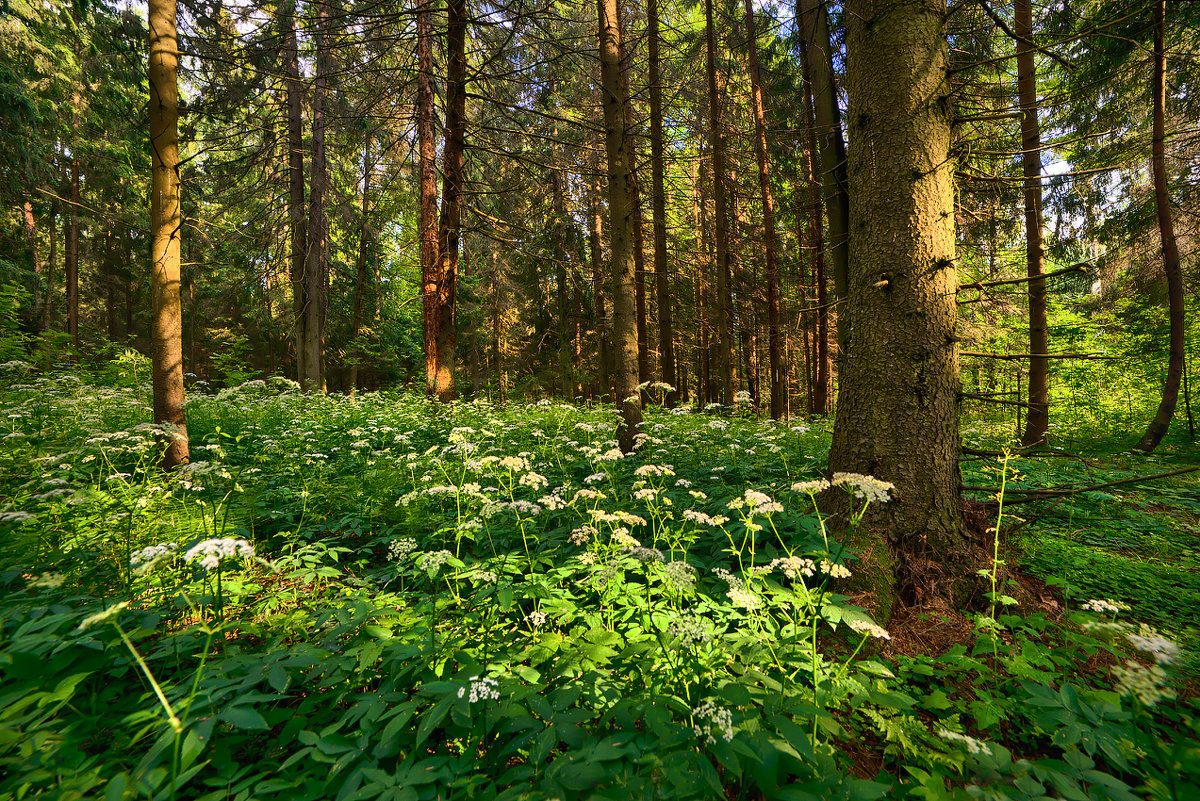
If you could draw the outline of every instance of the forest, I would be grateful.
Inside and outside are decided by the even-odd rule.
[[[366,800],[777,799],[784,801],[1191,801],[1200,797],[1200,463],[1190,391],[1200,276],[1200,3],[1174,0],[240,0],[3,0],[0,28],[0,799]]]

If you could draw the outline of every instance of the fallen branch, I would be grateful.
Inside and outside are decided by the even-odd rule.
[[[1027,360],[1033,358],[1095,360],[1116,360],[1117,357],[1096,353],[1023,354],[1007,354],[976,352],[965,352],[960,352],[960,356],[967,356],[1005,360]]]
[[[1184,474],[1200,471],[1200,466],[1194,466],[1147,476],[1143,476],[1102,483],[1085,487],[1072,489],[1052,488],[1033,490],[1026,490],[1014,488],[1006,488],[1005,493],[1019,494],[1023,497],[1011,499],[1006,498],[1005,505],[1024,503],[1047,498],[1063,498],[1082,493],[1123,485],[1152,481]],[[999,487],[964,486],[963,491],[979,491],[995,494],[1001,491]]]
[[[990,403],[1022,407],[1027,408],[1034,408],[1030,404],[1018,401],[1006,400],[973,393],[962,393],[961,397],[967,399],[971,399]]]
[[[1092,262],[1086,261],[1069,267],[1032,277],[976,282],[960,285],[956,291],[960,292],[970,289],[976,289],[981,290],[988,287],[1025,283],[1038,279],[1045,279],[1075,272],[1086,272],[1085,267]]]

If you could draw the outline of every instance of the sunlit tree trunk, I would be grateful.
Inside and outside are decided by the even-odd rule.
[[[438,295],[440,283],[438,251],[438,221],[436,173],[436,146],[434,128],[433,38],[432,21],[432,0],[422,0],[417,9],[417,49],[418,63],[417,86],[417,120],[419,179],[419,244],[422,290],[424,334],[423,338],[426,375],[426,392],[435,396],[438,368]]]
[[[1027,417],[1022,443],[1028,446],[1047,442],[1048,432],[1049,388],[1047,298],[1045,277],[1042,223],[1041,145],[1037,95],[1035,52],[1032,42],[1033,33],[1031,0],[1014,0],[1014,30],[1018,38],[1016,45],[1019,99],[1021,120],[1027,266],[1030,351]]]
[[[734,352],[731,326],[729,229],[730,225],[725,185],[726,177],[724,142],[720,116],[720,98],[717,85],[716,44],[712,0],[705,0],[706,38],[706,66],[709,100],[709,141],[713,195],[715,203],[716,295],[713,304],[716,308],[718,343],[722,393],[721,402],[730,406],[734,401]]]
[[[369,221],[369,199],[371,179],[374,172],[374,164],[371,158],[372,137],[369,133],[364,144],[363,165],[363,184],[358,252],[356,260],[356,273],[355,290],[351,322],[351,343],[356,342],[360,336],[365,298],[367,292],[368,256],[372,239],[372,231]],[[352,394],[358,390],[360,362],[362,357],[356,350],[356,345],[351,344],[352,360],[349,383]]]
[[[448,0],[447,11],[446,135],[443,150],[443,170],[442,203],[438,225],[437,364],[434,392],[440,401],[449,402],[455,398],[456,337],[455,320],[458,261],[461,229],[461,196],[463,189],[463,167],[465,146],[467,65],[465,47],[468,16],[464,0]]]
[[[808,241],[812,259],[812,271],[816,311],[814,331],[813,364],[813,396],[811,413],[826,415],[830,412],[830,378],[832,366],[829,349],[829,318],[830,314],[825,266],[825,252],[823,234],[822,190],[819,165],[819,153],[811,92],[806,90],[803,100],[808,144],[805,165],[808,173],[810,198],[809,207]]]
[[[1157,0],[1154,7],[1154,45],[1152,135],[1152,167],[1157,217],[1161,241],[1163,266],[1168,285],[1169,349],[1168,367],[1161,401],[1155,417],[1136,447],[1146,452],[1154,451],[1167,432],[1174,413],[1183,372],[1185,353],[1185,328],[1183,284],[1180,259],[1171,213],[1166,172],[1165,145],[1165,111],[1166,91],[1165,68],[1165,0]]]
[[[658,315],[658,334],[660,367],[663,382],[673,387],[677,386],[676,367],[674,351],[666,237],[666,209],[662,91],[659,58],[659,24],[657,0],[647,0],[647,32],[649,65],[650,125],[652,171],[652,211],[653,219],[655,287]],[[665,406],[672,407],[676,405],[678,390],[666,393]]]
[[[638,345],[635,313],[635,268],[633,256],[633,217],[631,205],[631,155],[627,149],[620,77],[622,66],[618,0],[598,0],[599,42],[603,114],[607,160],[613,318],[613,362],[615,401],[622,416],[617,432],[620,448],[627,453],[633,450],[635,436],[642,421],[641,400],[638,391]]]
[[[293,294],[294,334],[296,352],[297,380],[301,380],[305,362],[304,358],[307,293],[305,278],[305,264],[307,248],[307,218],[304,171],[302,98],[296,29],[295,0],[283,12],[283,63],[286,90],[289,199],[288,204],[290,260],[289,275]]]
[[[610,342],[603,284],[606,271],[603,262],[602,237],[602,215],[600,191],[601,178],[597,148],[593,152],[591,163],[592,176],[588,186],[588,230],[589,252],[592,271],[596,334],[597,338],[597,395],[602,398],[611,393],[610,367],[611,363]]]
[[[180,295],[180,238],[182,223],[179,188],[178,121],[178,94],[177,75],[179,55],[175,0],[150,0],[148,17],[149,31],[149,127],[152,161],[151,206],[152,385],[154,422],[171,426],[174,430],[167,434],[162,468],[171,469],[187,461],[189,456],[184,405],[182,318]]]

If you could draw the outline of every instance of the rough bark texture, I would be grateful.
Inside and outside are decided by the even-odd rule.
[[[808,145],[805,163],[809,179],[809,214],[808,235],[809,247],[812,254],[812,272],[816,310],[813,351],[813,391],[810,412],[821,415],[830,414],[830,377],[832,365],[829,350],[829,307],[825,265],[825,252],[823,238],[822,190],[818,160],[819,156],[811,91],[806,90],[803,104]]]
[[[716,297],[713,304],[716,309],[719,358],[722,383],[722,396],[719,401],[729,406],[734,403],[734,352],[731,328],[729,229],[729,217],[725,187],[725,159],[720,117],[720,101],[717,82],[716,47],[712,0],[705,0],[706,38],[706,66],[709,100],[709,141],[713,195],[715,203]]]
[[[307,287],[304,279],[305,261],[307,249],[307,215],[305,199],[302,100],[296,31],[295,8],[294,2],[284,11],[286,18],[283,22],[283,66],[286,79],[286,97],[288,128],[289,203],[288,208],[290,247],[289,273],[293,296],[294,332],[298,382],[304,365],[305,325],[304,310],[307,304]]]
[[[431,0],[423,0],[417,8],[417,53],[418,57],[417,96],[417,120],[419,175],[419,236],[424,328],[424,350],[426,373],[426,392],[431,395],[436,394],[438,310],[438,289],[440,282],[438,271],[438,241],[436,167],[436,146],[434,130],[434,108],[435,96],[433,80]]]
[[[613,364],[615,401],[621,414],[621,422],[617,428],[620,448],[627,453],[633,450],[635,436],[642,421],[641,402],[637,387],[638,342],[635,315],[635,267],[633,257],[633,222],[630,197],[631,162],[624,130],[623,106],[620,88],[621,58],[621,36],[618,21],[618,0],[598,0],[599,42],[603,114],[608,172],[609,219],[613,318]]]
[[[657,0],[647,0],[647,25],[650,95],[650,125],[652,176],[652,210],[653,222],[655,287],[658,315],[659,362],[663,382],[678,389],[674,351],[666,237],[666,208],[661,79],[659,65],[659,25]],[[665,406],[672,407],[677,404],[678,390],[666,393]]]
[[[830,458],[830,470],[873,475],[896,484],[893,502],[879,507],[855,542],[862,558],[856,573],[872,590],[885,619],[898,592],[909,596],[936,593],[954,597],[970,571],[962,570],[966,552],[960,508],[959,372],[955,328],[957,315],[952,164],[948,156],[951,132],[944,0],[851,0],[846,6],[851,134],[849,169],[852,226],[849,299],[853,346],[842,358],[838,405]]]
[[[363,191],[361,201],[361,213],[358,252],[356,262],[356,271],[355,290],[351,323],[351,342],[356,341],[360,336],[365,298],[367,291],[368,257],[373,232],[368,221],[370,184],[374,169],[374,164],[371,158],[372,137],[369,133],[364,144],[363,167]],[[352,393],[357,392],[361,356],[354,353],[350,374],[349,386]]]
[[[825,6],[821,0],[798,0],[797,13],[802,33],[803,55],[811,88],[829,232],[829,259],[833,275],[835,297],[838,303],[838,336],[840,352],[848,346],[847,333],[851,326],[847,313],[850,218],[849,184],[847,176],[846,147],[842,131],[832,59],[833,49]]]
[[[177,75],[179,56],[175,0],[149,0],[149,129],[152,158],[151,206],[152,384],[154,421],[179,428],[167,437],[162,468],[171,469],[187,461],[189,456],[185,416],[182,353],[182,317],[180,295],[180,245],[181,217],[179,185],[178,123],[178,94]]]
[[[303,360],[300,364],[299,380],[302,390],[309,392],[325,392],[324,362],[325,322],[327,298],[326,293],[329,244],[329,228],[325,207],[328,178],[325,141],[326,124],[325,97],[330,68],[327,35],[329,8],[323,1],[316,4],[317,17],[315,38],[314,83],[311,111],[312,129],[308,215],[307,249],[304,267],[305,296],[303,309],[304,325]]]
[[[1168,287],[1169,341],[1168,367],[1161,401],[1155,417],[1136,447],[1146,452],[1153,451],[1167,432],[1174,413],[1183,372],[1185,353],[1184,304],[1183,283],[1180,260],[1171,213],[1166,174],[1165,151],[1165,0],[1157,0],[1154,9],[1154,41],[1152,165],[1157,217],[1161,240],[1163,265]]]
[[[758,56],[754,16],[752,0],[744,0],[753,111],[755,120],[755,144],[763,218],[763,244],[767,285],[766,290],[770,391],[769,411],[772,419],[782,419],[786,414],[786,388],[783,370],[783,347],[780,323],[779,277],[777,260],[775,206],[770,184],[765,113],[763,105],[763,88]]]
[[[1048,434],[1049,390],[1048,330],[1046,282],[1044,276],[1044,259],[1042,225],[1041,144],[1037,97],[1035,53],[1031,38],[1033,33],[1031,0],[1014,0],[1014,31],[1019,38],[1016,45],[1019,101],[1021,113],[1022,153],[1027,261],[1030,352],[1027,419],[1021,443],[1025,446],[1046,443]]]
[[[461,218],[461,201],[466,122],[466,58],[465,47],[467,20],[466,0],[447,0],[447,34],[446,135],[443,150],[443,171],[442,204],[438,225],[437,364],[434,392],[440,401],[449,402],[455,398],[455,370],[456,354],[455,310]]]
[[[623,16],[618,22],[621,39],[620,54],[622,66],[620,77],[620,86],[624,119],[623,126],[630,173],[628,185],[630,196],[629,205],[632,217],[632,243],[635,272],[635,308],[638,345],[638,382],[643,383],[650,381],[649,340],[645,272],[645,246],[640,183],[637,170],[638,154],[633,122],[634,118],[629,82],[632,60],[631,54],[624,46]],[[643,403],[647,397],[643,392]]]

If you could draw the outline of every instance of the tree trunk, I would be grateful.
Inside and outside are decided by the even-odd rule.
[[[809,217],[809,245],[813,255],[812,268],[816,309],[813,356],[814,393],[811,412],[820,415],[828,415],[830,410],[830,381],[832,366],[829,350],[829,307],[825,263],[821,185],[818,159],[819,153],[811,91],[806,91],[803,104],[805,113],[808,143],[806,165],[808,171],[810,192]],[[806,82],[811,90],[811,82]]]
[[[560,390],[564,398],[571,398],[573,394],[572,336],[571,327],[567,236],[569,226],[563,174],[555,165],[550,170],[553,215],[556,300],[558,319],[558,358],[560,370]]]
[[[46,279],[44,300],[42,309],[41,332],[49,332],[52,322],[54,304],[55,282],[58,250],[57,249],[58,232],[57,225],[57,216],[58,208],[57,201],[53,201],[51,205],[49,238],[50,236],[50,243],[47,266],[45,273]]]
[[[300,372],[301,390],[308,392],[325,392],[324,362],[326,291],[329,250],[329,227],[325,209],[325,198],[329,180],[325,144],[326,119],[325,112],[325,97],[330,66],[327,37],[329,20],[329,8],[324,0],[318,0],[316,6],[317,16],[315,36],[314,83],[311,113],[312,125],[310,193],[308,207],[308,246],[304,267],[305,290],[303,359]]]
[[[67,330],[73,346],[78,350],[79,344],[79,247],[80,219],[79,210],[81,201],[80,182],[80,166],[73,146],[70,164],[70,187],[71,197],[65,271],[67,310]]]
[[[829,228],[829,255],[833,273],[835,296],[837,301],[839,354],[848,347],[847,333],[852,325],[846,317],[847,307],[849,248],[849,200],[845,144],[842,131],[832,59],[833,51],[825,5],[821,0],[797,0],[797,14],[802,32],[802,51],[811,89],[819,149],[822,180]]]
[[[306,326],[307,288],[305,277],[305,266],[307,247],[307,215],[305,201],[302,100],[302,88],[300,81],[295,11],[295,0],[284,10],[282,51],[285,78],[288,130],[287,134],[289,189],[288,209],[290,258],[289,273],[293,295],[294,327],[297,373],[297,380],[302,382],[305,359]]]
[[[602,398],[611,393],[609,333],[605,305],[603,286],[604,268],[602,264],[602,218],[599,182],[600,174],[597,151],[598,147],[593,150],[591,162],[592,179],[589,183],[589,210],[588,217],[589,251],[592,270],[598,364],[597,368],[598,396]]]
[[[103,268],[106,330],[108,339],[112,342],[119,342],[117,307],[117,273],[115,269],[115,257],[112,233],[109,229],[104,235]]]
[[[730,287],[729,218],[725,186],[725,153],[721,126],[716,64],[716,44],[712,0],[705,0],[706,40],[706,67],[709,99],[711,171],[715,205],[716,283],[716,306],[722,388],[721,402],[727,405],[734,404],[734,352],[731,328]]]
[[[1021,112],[1022,156],[1024,191],[1029,317],[1030,351],[1027,419],[1022,444],[1026,446],[1046,443],[1048,434],[1049,388],[1048,331],[1042,224],[1041,149],[1036,80],[1035,53],[1032,41],[1032,0],[1014,0],[1014,29],[1018,39],[1016,43],[1019,103]]]
[[[609,221],[613,307],[613,362],[615,401],[622,417],[617,432],[620,449],[626,453],[634,451],[634,439],[642,420],[641,400],[638,391],[638,346],[635,313],[635,267],[633,257],[633,218],[631,206],[631,155],[627,149],[629,141],[625,135],[621,83],[622,66],[618,0],[598,0],[598,28],[604,125],[608,172]]]
[[[1179,252],[1175,237],[1167,183],[1165,153],[1165,0],[1157,0],[1154,7],[1154,39],[1152,164],[1156,210],[1161,240],[1163,265],[1168,287],[1169,341],[1169,355],[1167,372],[1161,401],[1155,417],[1136,447],[1145,452],[1153,452],[1167,432],[1176,406],[1183,369],[1185,352],[1184,307],[1183,283]]]
[[[374,170],[374,164],[370,157],[372,138],[369,133],[364,144],[363,167],[363,190],[361,202],[361,214],[358,252],[356,262],[356,282],[351,324],[351,364],[349,385],[351,393],[355,393],[358,388],[360,363],[363,358],[356,344],[361,331],[361,324],[368,269],[368,256],[371,239],[371,227],[368,220],[369,206],[370,181]]]
[[[178,96],[177,73],[179,58],[175,0],[149,0],[149,128],[152,159],[151,208],[152,379],[154,422],[175,427],[165,438],[166,446],[161,465],[168,470],[188,461],[189,455],[185,417],[182,354],[182,322],[180,296],[180,245],[181,223],[178,139]]]
[[[467,17],[465,0],[447,0],[447,40],[446,133],[443,151],[443,172],[442,203],[438,225],[437,362],[434,391],[439,401],[448,402],[455,398],[455,312],[461,217],[461,195],[463,187],[463,166],[465,146],[466,77],[467,67],[465,48]]]
[[[424,329],[424,350],[426,374],[426,391],[431,396],[436,394],[438,325],[438,291],[441,282],[439,278],[436,167],[436,146],[434,130],[434,111],[435,95],[433,81],[432,40],[432,0],[422,0],[417,9],[418,100],[417,113],[419,176],[419,237]]]
[[[624,46],[623,16],[618,21],[621,39],[620,53],[622,65],[620,76],[620,86],[624,119],[624,133],[630,173],[629,178],[630,206],[632,217],[632,242],[635,271],[635,295],[636,327],[638,342],[638,382],[644,383],[650,380],[645,268],[644,222],[637,166],[638,160],[637,142],[634,136],[633,111],[629,85],[629,74],[632,69],[632,55]],[[647,396],[643,393],[643,403]]]
[[[765,113],[763,106],[763,89],[757,49],[756,33],[752,0],[745,0],[745,12],[753,110],[755,121],[755,144],[763,218],[763,244],[767,285],[766,290],[770,387],[770,414],[773,419],[782,419],[786,413],[786,389],[783,371],[782,339],[779,320],[780,308],[774,201],[770,184]]]
[[[871,589],[883,618],[888,618],[897,593],[919,600],[924,593],[956,597],[969,576],[960,507],[959,375],[955,329],[957,318],[954,213],[947,42],[943,25],[945,0],[851,0],[846,5],[850,118],[854,123],[849,164],[851,212],[855,233],[851,240],[850,316],[854,347],[842,356],[837,411],[829,463],[831,470],[871,475],[895,484],[894,499],[877,509],[853,543],[860,551],[856,580]]]
[[[675,407],[678,394],[673,338],[666,238],[666,209],[661,76],[659,66],[659,33],[658,0],[647,0],[648,45],[652,176],[652,204],[654,247],[654,266],[658,320],[659,358],[663,382],[677,389],[668,392],[664,398],[666,407]]]

